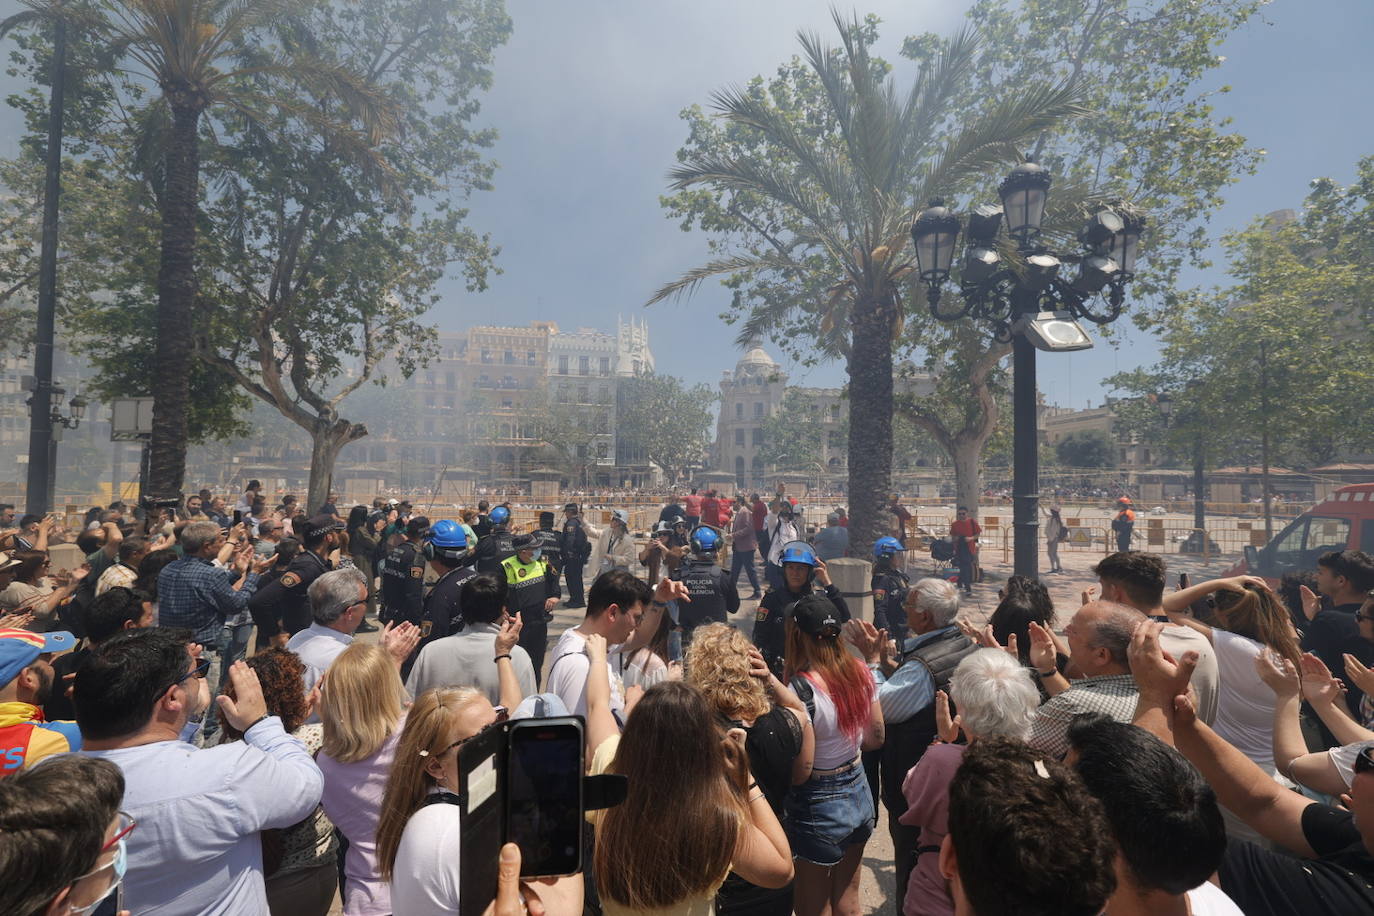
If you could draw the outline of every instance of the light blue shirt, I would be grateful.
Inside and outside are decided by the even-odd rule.
[[[925,665],[912,659],[901,665],[889,679],[885,679],[879,670],[874,672],[878,685],[878,697],[883,713],[884,723],[898,723],[908,720],[934,701],[935,686],[933,678]],[[952,626],[913,637],[906,642],[903,654],[909,653],[953,628]]]
[[[837,525],[824,527],[814,535],[814,546],[819,557],[823,560],[827,560],[844,557],[848,549],[849,543],[849,534],[848,529]]]
[[[134,747],[85,752],[118,765],[127,784],[122,806],[139,824],[127,837],[128,869],[124,882],[125,907],[140,916],[176,916],[209,913],[238,914],[267,913],[259,831],[292,826],[307,817],[320,802],[324,778],[303,743],[285,733],[280,719],[272,715],[251,727],[242,741],[201,749],[180,741],[165,741]]]
[[[306,669],[303,677],[306,694],[310,692],[339,655],[353,642],[353,636],[314,622],[309,627],[295,634],[287,643],[286,648],[297,654]],[[312,716],[310,723],[319,721],[317,717]]]

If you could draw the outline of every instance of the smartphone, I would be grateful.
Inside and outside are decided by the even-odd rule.
[[[235,509],[232,514],[232,522],[235,526],[241,523],[243,514],[241,510]]]
[[[506,783],[506,841],[515,842],[521,849],[521,876],[558,876],[576,874],[582,870],[582,834],[584,819],[583,779],[585,744],[583,721],[578,717],[556,717],[511,721],[508,732]]]
[[[1180,573],[1178,580],[1178,589],[1183,590],[1190,587],[1190,579],[1188,573]]]

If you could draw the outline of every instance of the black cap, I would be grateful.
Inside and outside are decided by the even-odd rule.
[[[344,530],[347,526],[335,516],[321,515],[310,519],[304,524],[304,530],[295,532],[302,540],[311,541],[331,531]]]
[[[406,534],[410,537],[421,536],[425,534],[431,526],[429,519],[423,516],[414,516],[406,523]]]
[[[574,502],[570,502],[564,505],[564,511],[566,512],[570,511],[576,514],[580,512],[579,505]]]
[[[519,534],[512,537],[512,546],[516,551],[527,549],[537,549],[541,547],[543,543],[543,538],[532,534]]]
[[[833,603],[824,596],[812,594],[803,598],[794,605],[791,611],[791,616],[795,625],[807,634],[816,637],[837,637],[841,629],[841,620]]]
[[[554,513],[551,511],[541,511],[539,514],[539,521],[541,525],[550,524],[554,521]]]

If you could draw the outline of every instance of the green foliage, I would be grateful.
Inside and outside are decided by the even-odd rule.
[[[1057,443],[1055,452],[1060,464],[1072,468],[1105,468],[1115,465],[1113,445],[1109,437],[1100,431],[1082,431],[1068,434]]]
[[[699,466],[704,460],[711,441],[711,429],[715,419],[714,407],[719,395],[708,386],[701,384],[688,388],[680,379],[667,375],[648,374],[622,380],[617,421],[617,436],[630,447],[643,449],[649,460],[663,469],[673,483],[679,480],[689,468]]]
[[[1225,289],[1191,290],[1163,320],[1164,342],[1160,363],[1151,369],[1118,375],[1108,382],[1150,404],[1161,391],[1173,396],[1173,420],[1166,429],[1141,406],[1132,418],[1138,429],[1160,435],[1180,454],[1200,436],[1216,462],[1257,462],[1267,441],[1271,462],[1315,466],[1374,445],[1374,404],[1368,395],[1374,375],[1369,358],[1374,340],[1369,329],[1374,291],[1367,269],[1374,252],[1374,156],[1360,161],[1355,183],[1344,188],[1325,178],[1314,182],[1301,216],[1263,219],[1226,239],[1234,285]]]
[[[842,422],[828,424],[814,400],[808,398],[795,388],[788,388],[779,410],[763,421],[763,444],[758,453],[767,467],[773,467],[780,471],[794,471],[814,474],[822,461],[825,446],[832,432],[836,432],[843,443],[848,441],[847,411]]]

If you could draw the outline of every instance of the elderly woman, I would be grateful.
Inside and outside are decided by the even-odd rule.
[[[628,571],[635,562],[636,553],[633,539],[628,530],[628,515],[625,510],[617,510],[613,512],[606,538],[601,566],[601,572],[619,569]]]
[[[954,743],[961,728],[970,745],[981,738],[1000,737],[1024,741],[1029,734],[1040,696],[1028,670],[1002,649],[980,649],[961,660],[950,681],[951,694],[959,713],[950,721],[948,699],[941,690],[936,693],[935,705],[942,743],[933,744],[908,773],[902,787],[909,809],[898,819],[901,824],[920,828],[917,862],[908,882],[902,912],[907,916],[952,916],[955,909],[939,865],[939,848],[948,830],[948,789],[967,746]]]

